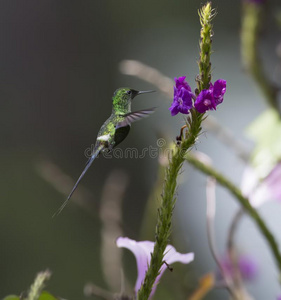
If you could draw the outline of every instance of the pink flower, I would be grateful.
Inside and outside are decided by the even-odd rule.
[[[135,287],[135,293],[137,294],[145,277],[146,272],[150,263],[151,258],[151,254],[153,251],[154,243],[150,241],[142,241],[138,242],[130,239],[126,237],[119,237],[116,242],[117,246],[126,248],[130,250],[135,255],[137,264],[138,275]],[[194,254],[190,253],[184,254],[178,253],[174,247],[170,245],[167,245],[164,257],[165,262],[169,265],[175,262],[179,262],[187,264],[194,260]],[[158,283],[162,275],[167,268],[167,264],[163,264],[162,269],[161,267],[160,273],[156,279],[154,286],[150,295],[150,299],[155,292]]]
[[[253,168],[249,167],[246,168],[243,175],[241,187],[242,193],[247,197],[248,197],[252,205],[256,207],[268,201],[273,200],[281,201],[281,162],[278,162],[269,173],[262,181],[259,179],[257,174]]]
[[[241,255],[238,258],[237,265],[241,275],[244,280],[253,280],[256,276],[258,272],[258,268],[257,264],[251,256]],[[229,257],[225,256],[221,261],[222,266],[224,270],[224,271],[228,276],[233,277],[234,275],[235,270],[233,265]]]

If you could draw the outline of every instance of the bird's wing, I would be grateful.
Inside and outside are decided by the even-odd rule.
[[[133,112],[123,115],[122,115],[124,118],[124,120],[119,122],[116,127],[117,128],[123,127],[125,126],[132,125],[130,124],[139,120],[147,117],[151,114],[154,113],[155,109],[156,108],[149,108],[151,109],[141,110]]]

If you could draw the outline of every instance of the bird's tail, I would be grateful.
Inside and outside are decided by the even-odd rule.
[[[79,183],[91,165],[100,152],[102,150],[103,146],[98,146],[100,147],[95,148],[91,157],[88,161],[84,169],[74,186],[72,190],[67,198],[63,203],[59,209],[54,213],[53,218],[60,214],[61,212],[67,204],[77,187]]]

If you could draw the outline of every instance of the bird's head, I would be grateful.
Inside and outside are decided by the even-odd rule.
[[[138,91],[130,88],[124,87],[126,88],[120,88],[115,91],[112,99],[113,101],[113,109],[118,110],[125,110],[130,109],[131,100],[135,98],[138,95],[146,93],[155,92],[151,90],[145,91]]]

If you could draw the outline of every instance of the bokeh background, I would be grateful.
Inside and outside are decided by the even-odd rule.
[[[77,179],[86,162],[84,152],[95,140],[98,130],[111,112],[111,98],[115,89],[121,86],[129,86],[138,90],[153,89],[154,86],[137,78],[121,74],[118,64],[125,59],[138,60],[157,69],[170,78],[185,75],[194,88],[197,69],[199,29],[197,10],[203,2],[195,0],[161,1],[99,0],[24,0],[1,0],[0,5],[0,123],[1,178],[0,185],[0,297],[10,294],[19,294],[28,288],[38,271],[49,268],[53,274],[48,286],[49,291],[66,299],[85,299],[83,288],[88,281],[109,290],[104,277],[101,255],[102,223],[100,216],[101,201],[104,197],[109,178],[116,178],[120,190],[123,234],[138,240],[153,237],[154,226],[147,232],[142,231],[145,207],[158,176],[158,159],[147,156],[142,159],[97,159],[78,188],[76,197],[56,219],[51,218],[70,190],[73,180]],[[219,14],[215,18],[212,62],[214,79],[223,78],[228,82],[226,100],[213,115],[249,148],[253,145],[243,136],[244,128],[267,107],[259,89],[241,67],[239,38],[241,5],[240,1],[216,0],[212,1]],[[178,200],[174,218],[173,243],[180,252],[195,252],[195,261],[187,266],[176,265],[176,272],[165,274],[164,282],[174,282],[174,286],[160,285],[155,297],[186,299],[188,292],[192,291],[203,274],[217,269],[208,249],[206,232],[205,177],[186,164],[178,191]],[[120,146],[121,150],[132,146],[140,150],[150,146],[157,147],[157,138],[164,137],[167,142],[174,140],[185,120],[180,116],[171,117],[168,108],[172,100],[158,92],[137,97],[132,105],[134,110],[157,106],[156,114],[147,119],[134,124],[127,139]],[[245,217],[237,235],[238,245],[242,252],[252,255],[259,265],[259,273],[256,280],[246,285],[257,299],[274,299],[279,292],[277,271],[264,241],[252,222]],[[235,154],[206,129],[196,147],[210,156],[218,169],[226,173],[239,185],[244,166]],[[278,70],[279,61],[274,50],[281,36],[272,17],[280,3],[270,0],[261,46],[266,70],[272,79],[281,82]],[[218,187],[216,224],[217,246],[223,256],[229,222],[237,208],[235,200],[225,191]],[[280,204],[272,203],[261,208],[261,212],[280,243]],[[134,257],[124,250],[124,271],[129,282],[124,288],[130,294],[136,277]],[[214,290],[205,299],[225,299],[228,295],[222,290]],[[160,199],[159,195],[154,195],[156,207]],[[115,237],[113,233],[111,241],[113,250]],[[179,269],[181,276],[175,275]]]

